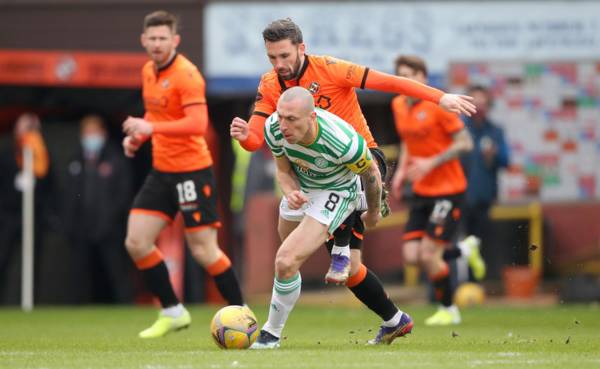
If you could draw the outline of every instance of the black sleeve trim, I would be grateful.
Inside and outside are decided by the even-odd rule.
[[[369,70],[368,66],[365,70],[361,83],[360,88],[363,89],[365,88],[365,84],[366,84],[367,77]]]
[[[256,115],[267,118],[271,115],[258,111],[255,111],[252,114],[252,115]]]
[[[287,87],[283,79],[278,75],[277,78],[278,78],[278,82],[281,88],[281,90],[282,92],[288,89],[287,88]]]

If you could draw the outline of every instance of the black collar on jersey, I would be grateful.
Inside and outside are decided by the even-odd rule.
[[[309,55],[305,53],[305,59],[303,64],[296,78],[295,78],[297,86],[298,85],[300,85],[300,80],[306,71],[309,65]],[[278,81],[282,90],[282,92],[286,90],[287,90],[288,87],[286,86],[285,82],[279,74],[277,74],[278,78]]]
[[[177,58],[179,54],[176,52],[173,56],[164,66],[157,68],[156,72],[157,72],[158,75],[160,72],[165,70],[172,66],[172,65]]]

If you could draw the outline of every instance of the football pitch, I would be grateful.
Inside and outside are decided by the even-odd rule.
[[[395,340],[391,346],[365,346],[366,341],[377,333],[378,319],[366,309],[357,307],[297,305],[285,329],[281,349],[273,351],[227,351],[216,348],[209,333],[210,320],[218,306],[190,306],[193,322],[189,329],[155,340],[139,340],[136,333],[151,323],[156,316],[156,310],[151,308],[127,307],[39,308],[27,314],[15,309],[0,308],[0,368],[291,368],[533,368],[600,368],[600,307],[596,305],[561,305],[554,307],[519,308],[498,306],[473,308],[463,311],[463,324],[451,327],[429,328],[421,323],[434,309],[428,306],[405,306],[415,320],[413,335]],[[267,309],[253,306],[260,323],[265,321]]]

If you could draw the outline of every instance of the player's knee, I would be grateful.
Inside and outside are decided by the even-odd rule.
[[[295,261],[294,257],[292,255],[284,253],[285,254],[279,254],[276,256],[275,265],[276,277],[283,279],[287,279],[292,277],[298,272],[298,268]]]
[[[420,262],[426,269],[430,268],[435,269],[438,263],[441,259],[441,253],[439,248],[437,244],[431,240],[427,239],[421,244],[421,251],[419,255]]]
[[[433,260],[434,256],[434,254],[428,250],[424,250],[420,253],[419,258],[419,262],[424,265],[430,264]]]
[[[404,257],[404,263],[408,265],[418,265],[419,263],[419,258],[414,254],[405,254]]]
[[[205,262],[208,258],[210,253],[204,245],[195,245],[195,247],[190,247],[190,252],[193,258],[201,264],[205,264]]]
[[[210,264],[216,260],[218,260],[222,253],[216,243],[205,241],[198,241],[193,244],[190,244],[190,251],[194,259],[202,265],[205,266]]]
[[[132,258],[137,259],[146,255],[150,251],[152,244],[144,241],[142,237],[139,237],[135,235],[128,234],[125,240],[125,246],[127,251]]]
[[[435,253],[429,252],[423,252],[420,257],[420,263],[425,270],[427,272],[431,274],[432,273],[437,269],[438,261],[440,261],[436,258]]]

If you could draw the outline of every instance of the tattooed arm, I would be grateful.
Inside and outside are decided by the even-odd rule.
[[[373,162],[368,169],[361,174],[360,175],[363,183],[367,202],[368,210],[360,216],[367,227],[374,227],[381,218],[380,210],[381,204],[381,190],[382,192],[381,176],[377,167]]]

